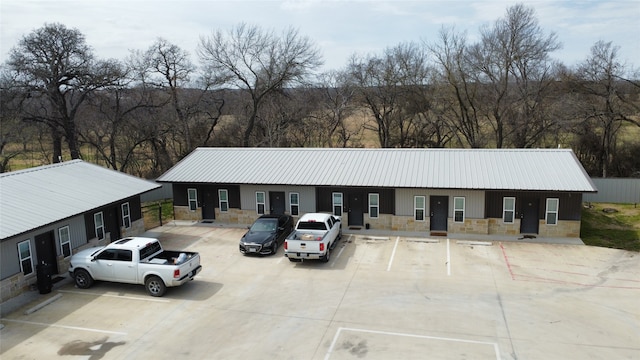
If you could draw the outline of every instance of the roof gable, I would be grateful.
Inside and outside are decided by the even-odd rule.
[[[364,149],[342,148],[198,148],[160,177],[158,182],[195,183],[263,184],[321,186],[341,186],[456,189],[593,192],[597,190],[571,149]]]
[[[158,184],[116,171],[78,160],[66,162],[0,174],[0,239],[4,239],[72,216],[158,188]]]

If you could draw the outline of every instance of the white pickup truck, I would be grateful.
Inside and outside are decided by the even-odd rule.
[[[298,262],[309,259],[318,259],[324,262],[329,262],[331,251],[335,246],[342,235],[341,222],[341,218],[330,214],[322,213],[307,213],[299,219],[293,232],[287,238],[284,244],[285,256],[292,262]]]
[[[93,285],[94,280],[136,284],[143,284],[150,295],[158,297],[164,295],[167,287],[179,286],[188,281],[193,279],[197,273],[201,271],[200,257],[197,252],[172,251],[164,250],[158,240],[154,238],[138,237],[127,237],[111,243],[103,247],[96,247],[83,250],[72,256],[70,262],[69,272],[77,287],[85,289]]]

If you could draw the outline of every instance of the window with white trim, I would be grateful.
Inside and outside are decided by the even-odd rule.
[[[228,212],[229,206],[228,194],[228,190],[226,189],[219,189],[218,191],[219,205],[220,212]]]
[[[266,202],[265,192],[256,192],[256,207],[257,213],[261,215],[265,214]]]
[[[340,216],[342,215],[343,203],[343,195],[344,194],[335,192],[332,195],[333,216]]]
[[[33,273],[33,262],[31,248],[31,244],[29,240],[26,240],[18,243],[18,250],[20,261],[21,270],[24,276]]]
[[[454,222],[461,223],[463,223],[465,219],[465,197],[454,197]]]
[[[417,221],[424,221],[425,219],[425,213],[426,209],[425,207],[426,201],[426,197],[424,196],[414,196],[414,219]]]
[[[504,197],[503,200],[503,222],[506,223],[514,223],[515,215],[515,206],[516,198],[514,197]]]
[[[369,193],[368,195],[369,209],[369,217],[372,218],[378,218],[379,214],[379,194],[375,193]]]
[[[101,240],[105,238],[105,232],[103,218],[103,212],[99,212],[94,214],[94,220],[95,234],[98,240]]]
[[[188,191],[188,200],[189,210],[192,211],[196,211],[197,209],[197,189],[193,188],[189,188]]]
[[[61,253],[65,259],[71,256],[71,250],[70,237],[69,226],[65,226],[58,229],[58,232],[61,250]]]
[[[130,228],[131,226],[130,208],[128,202],[121,204],[122,214],[122,223],[124,228]]]
[[[299,193],[291,192],[290,195],[290,215],[295,216],[299,215]]]
[[[547,198],[546,203],[546,224],[549,225],[557,225],[558,217],[559,198]]]

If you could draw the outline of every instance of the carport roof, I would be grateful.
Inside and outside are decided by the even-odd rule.
[[[73,160],[66,162],[0,174],[0,239],[5,239],[100,207],[118,201],[158,188],[158,184],[80,160]]]
[[[459,189],[555,191],[572,192],[597,192],[596,188],[571,149],[366,149],[344,148],[198,148],[160,177],[157,182],[182,183],[256,184],[320,186],[371,187]]]

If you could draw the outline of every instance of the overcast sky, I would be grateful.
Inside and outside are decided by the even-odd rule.
[[[193,61],[197,62],[195,50],[201,36],[209,36],[215,29],[227,30],[242,22],[278,32],[289,27],[297,28],[301,35],[307,36],[319,46],[325,62],[325,69],[343,68],[351,54],[379,54],[386,48],[405,42],[435,41],[442,26],[454,26],[457,30],[466,31],[470,41],[478,40],[479,28],[505,16],[507,7],[514,5],[516,1],[480,0],[348,1],[308,0],[286,1],[204,0],[0,0],[0,62],[6,62],[9,50],[24,36],[47,23],[61,23],[70,28],[76,28],[82,32],[98,57],[124,59],[131,49],[145,50],[160,36],[190,53]],[[603,0],[599,1],[555,0],[534,0],[521,3],[534,8],[541,27],[546,33],[555,32],[564,47],[551,55],[570,67],[587,58],[592,45],[598,40],[611,41],[620,48],[619,56],[630,66],[640,66],[640,0]]]

